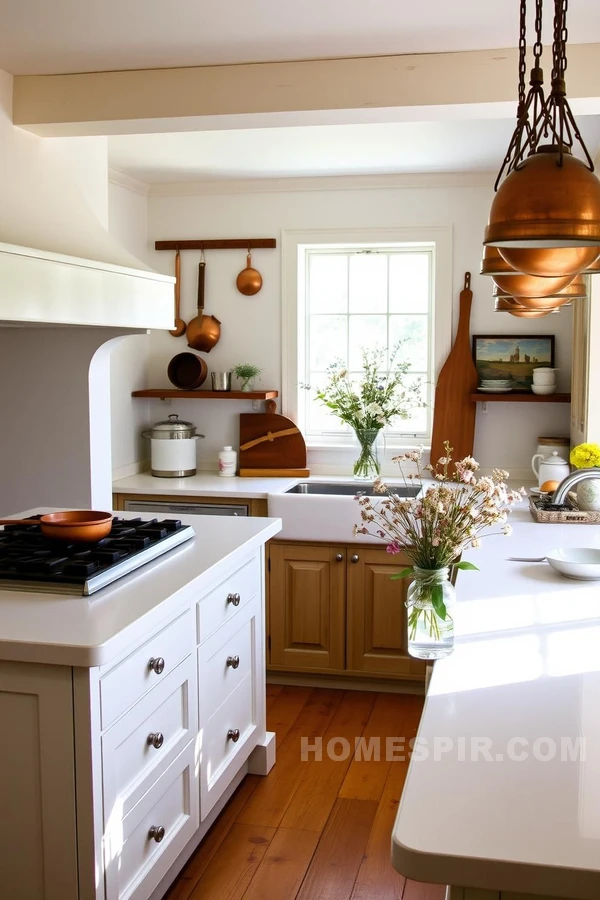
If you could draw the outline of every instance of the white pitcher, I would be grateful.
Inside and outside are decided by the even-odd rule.
[[[555,481],[559,484],[570,472],[570,466],[568,462],[558,455],[557,451],[553,451],[549,456],[544,456],[540,453],[535,454],[532,459],[532,469],[538,480],[538,486],[540,487],[547,481]]]

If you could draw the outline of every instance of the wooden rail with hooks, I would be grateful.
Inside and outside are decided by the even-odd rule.
[[[275,249],[277,245],[276,239],[272,238],[250,238],[246,239],[217,239],[195,240],[165,241],[155,241],[155,250],[176,250],[232,250]]]

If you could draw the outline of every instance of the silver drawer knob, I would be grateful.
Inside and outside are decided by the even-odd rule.
[[[151,826],[148,833],[148,838],[158,843],[162,841],[165,836],[165,828],[162,826]]]
[[[351,557],[351,563],[355,564],[359,562],[359,557],[357,554],[353,554]]]
[[[227,603],[237,607],[240,604],[241,598],[239,593],[230,593],[227,597]]]
[[[230,740],[235,743],[239,740],[240,735],[240,731],[236,728],[237,729],[230,729],[227,734],[227,739]]]
[[[238,668],[240,663],[240,659],[238,655],[233,656],[228,656],[226,662],[226,666],[234,669]]]
[[[337,553],[335,556],[335,561],[338,562],[342,562],[344,557],[342,553]]]
[[[155,733],[150,733],[147,738],[147,744],[151,746],[156,749],[160,749],[163,745],[164,741],[164,735],[160,732]]]
[[[162,674],[164,670],[165,663],[164,658],[159,657],[157,658],[151,658],[148,664],[149,668],[158,675]]]

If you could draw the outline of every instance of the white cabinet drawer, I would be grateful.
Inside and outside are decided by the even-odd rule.
[[[194,777],[195,761],[194,742],[192,741],[132,810],[124,817],[119,816],[118,808],[114,809],[105,832],[106,900],[145,900],[167,872],[198,827],[198,792]],[[157,829],[164,829],[164,836],[158,843],[153,836]]]
[[[190,656],[162,680],[110,728],[102,737],[103,781],[103,794],[106,826],[112,810],[118,805],[122,815],[126,815],[159,776],[197,734],[197,713],[194,656]]]
[[[102,729],[106,728],[148,691],[155,686],[163,679],[192,651],[194,644],[193,626],[190,614],[186,612],[145,643],[113,669],[101,678],[100,687]]]
[[[201,752],[201,793],[200,798],[201,815],[202,821],[219,798],[238,766],[238,757],[241,756],[257,727],[256,711],[254,697],[254,680],[251,672],[215,713],[204,727]]]
[[[198,680],[199,714],[200,721],[207,722],[227,698],[254,668],[255,638],[257,623],[258,598],[249,604],[224,628],[220,630],[198,648]]]
[[[197,605],[198,644],[203,642],[226,622],[232,619],[251,599],[260,594],[260,585],[261,573],[258,554],[229,576],[220,584],[205,596]]]

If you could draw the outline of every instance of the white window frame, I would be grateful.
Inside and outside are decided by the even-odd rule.
[[[286,230],[282,231],[282,412],[303,427],[302,412],[298,405],[299,349],[304,340],[303,325],[299,318],[299,293],[302,289],[305,268],[299,266],[300,250],[304,245],[383,245],[387,247],[395,245],[434,246],[433,282],[432,293],[434,298],[432,328],[433,332],[432,365],[434,381],[450,349],[452,328],[452,292],[453,288],[452,257],[452,226],[405,226],[399,227],[356,229]],[[352,435],[324,435],[307,438],[309,448],[329,448],[337,450],[352,447]],[[415,439],[395,434],[386,438],[386,449],[395,452],[407,446],[414,446]],[[418,438],[423,444],[428,445],[430,438]],[[431,398],[435,392],[432,384]]]

